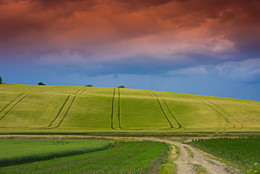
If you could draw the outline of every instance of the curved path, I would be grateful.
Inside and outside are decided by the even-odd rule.
[[[140,139],[147,140],[162,142],[163,142],[177,146],[180,150],[180,153],[177,159],[174,161],[177,166],[177,174],[191,174],[196,173],[193,166],[196,165],[201,165],[210,174],[230,174],[228,173],[236,174],[240,174],[240,172],[236,169],[234,169],[216,160],[210,158],[204,154],[197,150],[192,147],[192,146],[178,142],[169,140],[151,137],[140,137]],[[190,149],[193,153],[193,157],[192,158],[185,149],[185,146]]]

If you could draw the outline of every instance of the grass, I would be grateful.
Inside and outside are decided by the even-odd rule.
[[[234,139],[228,138],[209,139],[205,140],[196,140],[192,142],[192,144],[205,151],[225,160],[228,163],[232,164],[237,168],[239,168],[242,172],[250,174],[255,174],[260,173],[260,155],[259,157],[260,151],[260,137],[256,137],[254,138],[232,138]]]
[[[176,160],[179,154],[179,148],[177,146],[171,145],[170,148],[169,155],[168,153],[168,158],[165,160],[164,160],[162,165],[161,166],[160,174],[175,174],[177,171],[177,167],[175,163],[174,162],[175,158]]]
[[[51,173],[55,174],[60,173],[103,173],[120,174],[127,173],[131,174],[144,173],[159,173],[162,161],[166,158],[169,146],[163,143],[144,141],[140,142],[124,142],[115,144],[114,146],[108,149],[84,154],[67,157],[53,159],[51,160],[35,162],[30,164],[25,164],[16,166],[12,166],[0,168],[0,173],[6,174],[25,173],[35,173],[40,174]]]
[[[0,134],[19,133],[46,134],[64,134],[71,133],[104,135],[105,133],[118,135],[122,133],[122,135],[150,135],[152,134],[170,136],[174,135],[207,134],[221,135],[226,134],[260,134],[260,123],[260,101],[253,101],[225,98],[195,95],[166,92],[131,89],[123,88],[87,87],[49,86],[6,84],[0,85]]]
[[[196,164],[194,164],[193,167],[195,171],[196,174],[208,174],[208,173],[204,167],[200,165]]]
[[[86,139],[82,140],[70,139],[6,139],[4,140],[0,140],[0,147],[1,151],[0,156],[0,166],[4,166],[18,164],[26,163],[40,160],[44,160],[71,155],[80,154],[90,152],[107,148],[110,146],[111,141],[99,140],[90,140]]]

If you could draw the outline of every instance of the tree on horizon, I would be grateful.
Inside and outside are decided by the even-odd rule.
[[[39,82],[38,85],[46,85],[42,82]]]
[[[3,82],[1,75],[0,78],[0,84],[4,83]]]

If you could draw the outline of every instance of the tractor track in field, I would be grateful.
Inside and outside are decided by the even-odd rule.
[[[182,126],[176,118],[175,116],[170,109],[168,104],[167,103],[164,98],[158,97],[158,95],[152,92],[151,93],[159,99],[160,98],[161,98],[167,109],[170,114],[174,120],[175,120],[178,125],[177,129],[178,128],[182,128]]]
[[[219,115],[223,118],[224,118],[225,122],[233,125],[234,128],[235,126],[235,124],[234,124],[227,118],[215,108],[214,109],[214,105],[213,107],[210,103],[207,102],[209,101],[205,102],[206,104],[207,105],[212,109]]]
[[[72,95],[67,96],[66,100],[64,102],[59,111],[56,115],[55,117],[48,126],[47,128],[58,128],[61,124],[67,115],[73,104],[77,96],[83,93],[86,89],[81,89],[79,90]],[[72,97],[71,103],[69,104],[68,108],[60,121],[56,126],[52,127],[51,127],[53,124],[57,119],[61,113],[64,109],[64,108],[68,102],[71,97]]]
[[[114,129],[115,129],[113,125],[114,123],[113,122],[114,108],[115,92],[115,87],[113,91],[112,102],[111,115],[111,128]]]
[[[82,89],[78,90],[78,91],[73,94],[76,95],[76,96],[81,94],[87,89]]]
[[[114,88],[112,99],[111,117],[111,127],[113,130],[122,129],[121,124],[121,103],[120,98],[121,98],[120,94],[120,90],[118,87],[117,92],[117,96],[116,93],[116,88]],[[117,120],[116,122],[118,123],[118,128],[115,127],[115,124],[114,119],[118,119]],[[117,115],[115,111],[115,106],[117,106],[118,110],[117,111]],[[115,101],[115,100],[116,96],[118,100],[116,104]]]
[[[73,104],[75,100],[75,98],[78,96],[74,95],[76,96],[73,96],[72,100],[69,106],[64,115],[60,121],[57,126],[53,127],[54,128],[58,128],[61,124],[67,115],[69,111],[71,108],[71,107]]]
[[[220,116],[223,118],[224,118],[225,122],[229,124],[232,124],[233,128],[237,127],[235,126],[237,125],[230,120],[223,114],[214,107],[217,107],[210,102],[208,101],[204,103],[206,103],[206,105],[207,105],[212,109]]]
[[[178,128],[182,128],[182,126],[176,118],[175,116],[171,111],[166,101],[162,98],[162,99],[165,104],[167,109],[171,115],[178,125],[177,129]]]
[[[58,105],[56,105],[50,115],[50,117],[51,119],[54,114],[56,109],[57,109]]]
[[[120,88],[118,88],[118,112],[117,117],[118,115],[118,121],[119,129],[122,129],[121,124],[121,105],[120,96],[121,98],[120,93]]]
[[[160,101],[156,95],[154,97],[154,94],[151,94],[153,93],[147,90],[145,91],[156,100],[159,105],[160,108],[163,114],[168,122],[170,126],[170,128],[174,128],[173,124],[171,122],[165,112],[162,106]]]
[[[49,129],[58,117],[66,104],[71,96],[70,94],[69,96],[67,96],[66,100],[64,102],[59,111],[56,115],[55,117],[48,126]]]
[[[239,126],[239,128],[243,128],[245,126],[230,114],[223,109],[218,106],[215,104],[209,101],[208,100],[209,103],[217,108],[227,115],[235,121]]]
[[[0,121],[6,117],[11,110],[25,98],[28,94],[23,93],[19,95],[14,99],[7,105],[6,104],[6,108],[5,106],[1,111],[1,112],[13,103],[14,103],[13,107],[12,105],[11,108],[7,110],[7,112],[3,115],[2,116],[0,119]],[[22,96],[23,97],[19,99],[18,98]],[[15,101],[18,99],[18,101],[16,103]]]
[[[10,101],[6,106],[5,104],[5,107],[0,110],[0,113],[12,103],[18,98],[22,95],[25,93],[23,93],[17,96],[12,100],[11,99],[11,103]]]

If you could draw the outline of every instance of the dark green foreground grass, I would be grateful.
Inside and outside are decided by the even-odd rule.
[[[242,172],[250,174],[259,174],[260,172],[260,137],[256,137],[254,138],[234,138],[236,139],[226,138],[211,139],[203,140],[195,140],[191,143],[193,144],[205,151],[213,154],[218,157],[222,158],[228,162],[234,165],[242,171]]]
[[[73,139],[9,139],[5,140],[0,140],[0,150],[1,148],[0,157],[0,166],[4,166],[18,164],[31,162],[35,161],[51,159],[56,157],[60,157],[91,152],[107,148],[111,145],[111,141],[103,140],[91,140],[85,139],[81,140]]]
[[[159,173],[160,171],[161,162],[167,157],[167,153],[169,149],[169,146],[163,143],[144,141],[140,142],[131,142],[119,143],[108,149],[74,156],[59,158],[51,160],[46,161],[42,161],[26,164],[16,166],[12,166],[0,168],[0,173],[6,174],[6,173],[10,174],[33,173],[42,174],[46,173],[50,174],[65,173],[86,173],[90,174],[94,173],[103,174],[117,174],[134,173],[138,174],[143,173]]]

